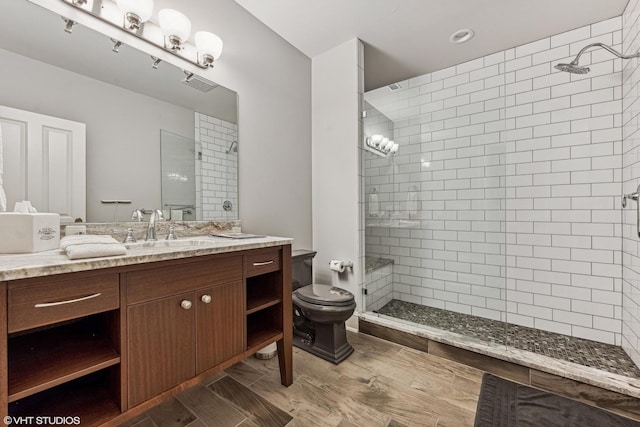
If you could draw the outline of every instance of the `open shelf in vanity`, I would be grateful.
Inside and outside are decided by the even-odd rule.
[[[76,417],[82,425],[99,425],[119,415],[120,411],[119,406],[114,398],[114,388],[119,376],[119,370],[117,366],[100,370],[54,387],[9,404],[9,414],[14,417]],[[44,422],[40,425],[46,425],[50,423]],[[66,421],[67,424],[73,424],[73,422]]]
[[[8,401],[13,402],[67,382],[120,363],[120,356],[117,351],[112,338],[107,336],[106,327],[114,313],[110,312],[87,317],[63,324],[32,331],[10,335],[8,339],[8,361],[9,373]]]
[[[6,342],[7,364],[7,390],[8,414],[17,417],[53,416],[64,417],[79,417],[83,425],[98,424],[120,414],[120,381],[121,363],[119,330],[120,320],[118,275],[96,271],[83,273],[57,275],[9,282],[7,286],[7,333]],[[45,425],[51,423],[45,419],[38,424]]]
[[[246,273],[246,344],[247,351],[253,351],[282,338],[283,332],[283,296],[281,258],[280,249],[269,249],[256,251],[246,257],[245,263]]]

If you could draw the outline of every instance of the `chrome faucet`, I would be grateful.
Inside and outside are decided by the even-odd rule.
[[[143,213],[144,209],[134,209],[132,213],[131,220],[142,222],[144,214]]]
[[[157,241],[156,234],[156,222],[164,219],[162,211],[158,209],[155,209],[151,211],[147,228],[147,231],[145,241]]]

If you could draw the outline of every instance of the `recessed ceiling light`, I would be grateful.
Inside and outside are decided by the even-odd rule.
[[[450,43],[453,43],[458,44],[466,42],[471,39],[474,35],[474,31],[470,29],[462,29],[453,33],[449,38]]]

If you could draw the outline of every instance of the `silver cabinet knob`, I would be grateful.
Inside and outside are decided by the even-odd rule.
[[[206,295],[202,295],[201,299],[203,303],[207,304],[211,303],[212,299],[213,298],[209,295],[205,294]]]
[[[187,310],[191,308],[192,306],[192,302],[188,300],[182,300],[181,302],[181,306],[182,308]]]

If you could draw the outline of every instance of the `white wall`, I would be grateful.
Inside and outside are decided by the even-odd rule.
[[[623,279],[622,346],[636,364],[640,366],[640,246],[638,242],[636,209],[637,204],[630,200],[627,208],[623,210],[623,225],[622,229],[623,239]],[[622,143],[623,155],[623,178],[622,193],[627,194],[636,192],[640,181],[640,123],[639,119],[640,95],[638,91],[640,80],[640,61],[633,59],[624,62],[623,75],[623,120],[623,139]],[[628,54],[640,50],[640,24],[638,20],[640,13],[640,2],[636,0],[630,0],[622,16],[623,26],[623,44],[624,52]]]
[[[360,179],[358,175],[360,154],[359,144],[360,136],[360,106],[363,87],[362,46],[360,40],[354,39],[313,58],[312,63],[312,103],[313,125],[312,148],[313,236],[314,248],[317,252],[314,262],[315,282],[332,284],[332,273],[328,268],[331,258],[354,262],[354,269],[341,274],[339,281],[333,283],[354,293],[359,308],[361,304],[361,280],[363,276],[359,251],[361,243],[360,214]]]

